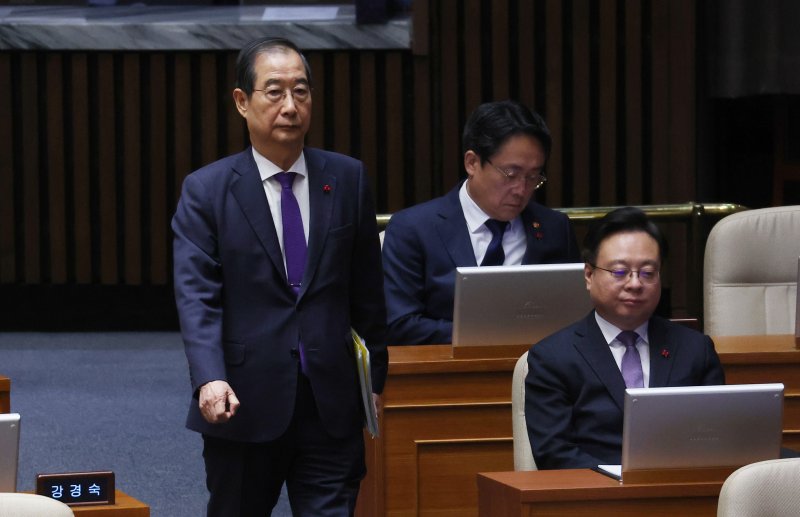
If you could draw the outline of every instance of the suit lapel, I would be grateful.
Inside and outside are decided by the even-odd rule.
[[[304,151],[308,172],[309,199],[310,209],[310,219],[314,223],[309,225],[308,251],[306,267],[299,296],[301,297],[312,280],[320,262],[325,242],[325,238],[329,230],[333,211],[334,201],[338,197],[337,180],[335,175],[329,172],[326,167],[326,161],[323,156],[312,149],[306,148]]]
[[[283,257],[275,227],[258,170],[252,155],[252,150],[249,148],[240,154],[233,166],[233,170],[240,176],[232,182],[231,192],[241,208],[247,221],[257,236],[274,266],[285,277],[286,276]]]
[[[583,325],[576,330],[577,340],[575,346],[578,351],[584,358],[589,366],[595,373],[600,382],[604,385],[611,397],[622,411],[624,404],[625,382],[602,333],[595,319],[595,314],[593,310],[584,320]]]
[[[676,356],[678,344],[671,339],[671,334],[663,321],[656,317],[650,319],[648,330],[650,360],[650,387],[660,387],[667,386],[672,366],[674,362],[671,358]]]
[[[439,218],[435,224],[436,230],[444,246],[454,265],[459,266],[477,266],[474,252],[468,230],[459,199],[459,193],[462,183],[451,191],[445,196],[444,203],[439,213]]]

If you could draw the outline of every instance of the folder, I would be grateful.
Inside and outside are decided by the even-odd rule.
[[[373,438],[379,436],[379,427],[377,415],[377,409],[374,403],[372,395],[373,391],[372,387],[370,361],[370,353],[362,337],[353,329],[351,329],[355,357],[360,385],[360,389],[365,415],[365,423],[369,432]]]

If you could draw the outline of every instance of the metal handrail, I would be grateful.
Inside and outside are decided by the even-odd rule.
[[[636,205],[655,221],[674,222],[685,222],[687,239],[687,261],[688,265],[686,273],[687,289],[687,315],[697,317],[702,329],[702,318],[703,310],[702,303],[703,295],[702,291],[703,267],[706,240],[712,227],[719,219],[737,212],[748,210],[747,206],[731,203],[699,203],[691,202],[675,204]],[[591,207],[555,208],[567,215],[572,221],[582,224],[597,219],[620,206],[600,206]],[[378,230],[384,230],[391,218],[391,214],[377,214]]]
[[[720,218],[741,211],[749,209],[742,205],[731,203],[715,203],[705,204],[690,202],[681,204],[636,205],[650,217],[659,220],[674,220],[689,219],[693,217],[714,216]],[[576,221],[586,221],[596,219],[621,206],[602,206],[598,207],[554,208],[566,214],[570,219]],[[390,219],[392,214],[377,214],[377,221],[379,230],[384,230]]]

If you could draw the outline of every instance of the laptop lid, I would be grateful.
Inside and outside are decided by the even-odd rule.
[[[20,415],[16,413],[2,413],[0,416],[0,492],[15,492],[17,479],[19,448],[19,433]]]
[[[534,344],[543,338],[584,317],[593,308],[586,289],[583,275],[584,263],[547,264],[506,266],[460,267],[456,268],[453,322],[453,346]]]
[[[738,467],[758,461],[779,458],[782,439],[784,385],[779,383],[713,386],[671,387],[626,389],[624,405],[622,463],[623,479],[626,471],[639,470],[683,469]]]

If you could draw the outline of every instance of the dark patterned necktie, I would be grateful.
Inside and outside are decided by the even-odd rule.
[[[492,238],[480,266],[502,265],[505,258],[502,242],[504,233],[508,224],[508,222],[490,219],[485,222],[486,227],[492,232]]]

